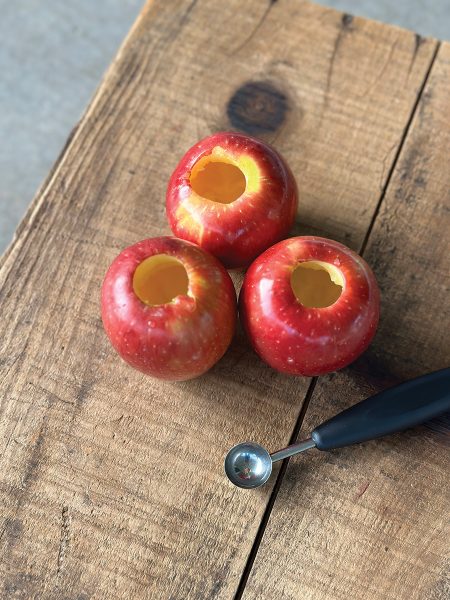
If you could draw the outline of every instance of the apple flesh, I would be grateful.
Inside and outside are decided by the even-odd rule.
[[[367,348],[375,333],[378,322],[380,297],[376,280],[369,266],[360,256],[340,243],[320,237],[297,237],[282,241],[269,249],[253,262],[246,274],[240,294],[239,307],[241,321],[254,349],[265,362],[280,372],[297,375],[314,376],[340,369],[352,362]]]
[[[264,142],[242,134],[222,132],[206,138],[194,145],[183,157],[172,175],[168,186],[166,200],[167,216],[173,233],[180,238],[196,243],[220,259],[227,268],[245,267],[264,250],[287,235],[294,221],[298,202],[296,184],[290,169],[279,154]]]
[[[219,261],[194,244],[171,237],[160,237],[142,241],[125,249],[112,263],[103,282],[101,300],[102,318],[105,330],[112,344],[122,358],[132,366],[152,376],[170,380],[185,380],[201,375],[216,363],[226,351],[234,334],[237,313],[235,289],[229,275]]]

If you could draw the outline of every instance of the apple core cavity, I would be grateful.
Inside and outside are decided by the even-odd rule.
[[[341,295],[344,285],[344,278],[342,273],[335,265],[321,261],[305,261],[297,265],[294,269],[291,275],[291,286],[295,296],[302,305],[308,308],[324,308],[330,306],[336,302]]]
[[[144,303],[151,306],[159,305],[168,303],[178,296],[188,294],[189,280],[187,272],[181,261],[174,257],[166,254],[158,254],[150,257],[141,262],[136,269],[133,276],[133,289],[137,297]]]
[[[245,192],[246,186],[246,177],[240,168],[230,162],[210,156],[206,156],[199,160],[194,166],[191,172],[190,179],[191,186],[195,193],[202,197],[212,201],[224,204],[229,204],[235,201]]]

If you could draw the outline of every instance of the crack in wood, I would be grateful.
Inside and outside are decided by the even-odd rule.
[[[341,44],[346,34],[352,31],[353,16],[344,12],[341,19],[341,24],[337,35],[334,44],[332,54],[330,58],[329,66],[328,70],[324,95],[324,105],[327,106],[328,105],[329,95],[336,57],[337,57]]]
[[[412,70],[414,64],[421,45],[427,40],[420,35],[421,34],[415,33],[414,34],[414,46],[412,59],[408,69],[407,75],[409,76]]]
[[[392,44],[390,49],[386,60],[378,73],[373,80],[366,89],[361,95],[365,96],[371,92],[378,84],[385,72],[387,67],[392,63],[392,59],[398,43],[399,39],[397,38]]]
[[[266,7],[262,15],[257,23],[251,32],[248,36],[236,49],[232,51],[231,56],[233,56],[243,49],[246,45],[252,41],[256,34],[262,26],[273,6],[276,4],[277,0],[269,0],[269,4]]]
[[[71,533],[70,530],[71,521],[71,517],[69,511],[68,506],[64,505],[62,507],[61,520],[60,539],[57,560],[57,572],[56,574],[58,578],[61,573],[69,545]]]
[[[197,0],[192,0],[192,1],[184,13],[180,21],[180,25],[182,26],[186,23],[189,18],[190,14],[195,6],[197,2]]]
[[[283,460],[282,464],[279,471],[259,527],[240,580],[233,600],[241,600],[242,598],[260,546],[266,528],[269,521],[272,510],[274,506],[289,464],[290,458]],[[311,379],[289,442],[289,445],[293,444],[297,439],[305,416],[316,385],[319,377],[313,377]]]
[[[369,238],[374,226],[379,213],[388,188],[407,138],[412,125],[415,114],[419,108],[421,99],[430,76],[432,68],[438,54],[440,43],[438,42],[433,54],[428,68],[426,72],[421,86],[418,92],[407,122],[404,129],[394,157],[385,181],[381,194],[365,236],[361,245],[359,253],[363,255],[368,243]]]

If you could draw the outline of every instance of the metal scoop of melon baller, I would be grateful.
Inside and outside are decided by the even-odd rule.
[[[315,446],[313,439],[308,439],[271,454],[262,446],[253,442],[247,442],[241,443],[233,447],[228,453],[225,460],[225,471],[227,476],[232,483],[239,487],[248,489],[258,487],[264,484],[270,478],[273,463],[284,459],[304,451]]]
[[[230,481],[238,487],[250,489],[263,485],[270,478],[273,463],[295,455],[314,447],[320,450],[329,450],[367,441],[412,427],[434,418],[450,410],[450,367],[406,382],[375,395],[353,406],[320,425],[313,430],[310,438],[271,454],[261,445],[251,442],[242,443],[231,448],[225,459],[225,472]]]

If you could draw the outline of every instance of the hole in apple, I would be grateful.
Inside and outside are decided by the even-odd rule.
[[[159,254],[150,257],[141,262],[137,267],[133,276],[133,289],[137,297],[144,303],[151,306],[159,305],[168,303],[180,295],[187,295],[188,291],[189,283],[188,275],[184,266],[179,260],[172,256],[164,254]]]
[[[291,275],[291,286],[295,296],[302,305],[309,308],[324,308],[330,306],[336,302],[341,295],[344,285],[344,278],[341,271],[332,264],[320,261],[308,261],[300,263],[296,266]]]
[[[192,169],[190,177],[190,183],[192,188],[199,196],[218,203],[227,204],[231,203],[238,199],[245,191],[246,187],[246,177],[240,168],[230,162],[210,156],[206,156],[199,160]]]

